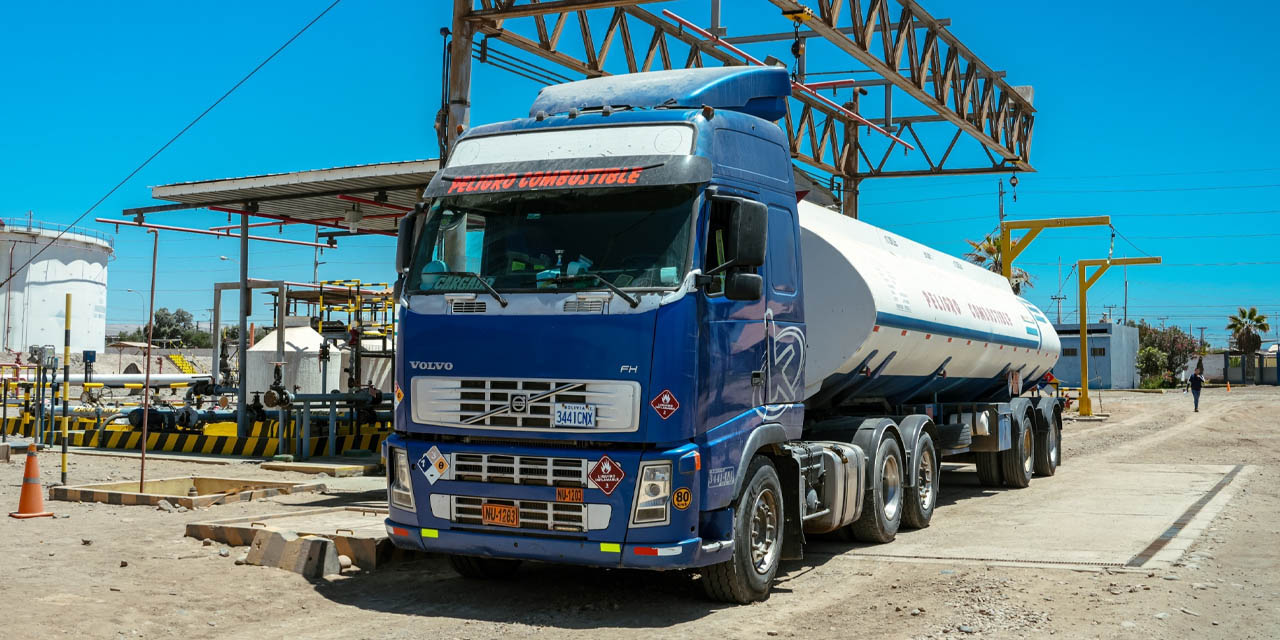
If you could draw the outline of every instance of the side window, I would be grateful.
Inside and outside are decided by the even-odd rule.
[[[795,237],[792,212],[787,209],[771,207],[768,216],[768,250],[767,248],[769,278],[773,289],[778,292],[792,294],[796,291],[796,262]]]
[[[725,243],[730,215],[730,207],[726,202],[711,200],[707,236],[706,251],[701,271],[705,273],[724,263],[727,258]],[[724,273],[714,275],[714,281],[705,288],[708,295],[717,295],[724,292]]]

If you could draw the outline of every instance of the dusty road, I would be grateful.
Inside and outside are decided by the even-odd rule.
[[[440,558],[313,582],[283,570],[233,565],[234,556],[182,536],[184,522],[374,499],[378,495],[289,496],[262,502],[221,506],[204,513],[167,513],[148,508],[50,502],[63,518],[21,521],[0,517],[0,599],[6,610],[3,638],[30,638],[60,635],[95,638],[485,638],[776,637],[817,638],[1276,638],[1280,635],[1280,388],[1206,390],[1201,413],[1190,413],[1188,396],[1113,393],[1101,400],[1111,419],[1101,423],[1067,423],[1064,465],[1053,478],[1037,478],[1027,490],[990,490],[979,487],[971,466],[946,471],[941,505],[929,529],[904,532],[890,545],[867,546],[821,541],[811,545],[806,560],[786,564],[769,601],[741,608],[708,603],[688,575],[528,566],[513,581],[485,583],[460,580]],[[74,456],[70,475],[76,482],[136,478],[136,460]],[[148,477],[191,474],[300,478],[244,464],[217,468],[183,462],[150,462]],[[16,506],[22,470],[20,457],[0,469],[0,504],[6,512]],[[56,454],[40,455],[45,482],[56,477]],[[1146,551],[1142,567],[1097,567],[1130,563]]]

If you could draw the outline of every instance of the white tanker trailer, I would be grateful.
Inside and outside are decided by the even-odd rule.
[[[1002,276],[913,241],[808,202],[798,203],[804,274],[806,334],[805,397],[810,409],[825,409],[854,400],[883,399],[895,405],[911,402],[970,402],[998,397],[1010,383],[1030,385],[1053,367],[1061,353],[1055,329],[1035,306],[1014,294]]]

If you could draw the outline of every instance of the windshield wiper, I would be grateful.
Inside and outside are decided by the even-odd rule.
[[[493,298],[499,302],[502,307],[508,306],[508,301],[478,273],[465,271],[443,271],[441,272],[434,272],[424,275],[431,275],[435,276],[440,275],[465,276],[473,277]]]
[[[639,305],[639,301],[597,273],[588,273],[577,275],[565,275],[557,276],[552,280],[558,284],[562,284],[582,281],[588,279],[592,279],[600,283],[626,301],[633,309]]]

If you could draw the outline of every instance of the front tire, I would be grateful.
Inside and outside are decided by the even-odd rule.
[[[894,539],[902,521],[903,513],[903,468],[901,448],[894,437],[886,435],[878,446],[873,469],[874,486],[868,488],[860,517],[849,526],[854,538],[863,542],[886,543]]]
[[[449,562],[458,573],[465,578],[472,579],[498,579],[510,577],[517,571],[522,561],[515,559],[488,558],[458,555],[449,555]]]
[[[767,599],[774,578],[780,565],[783,536],[783,497],[779,477],[773,463],[765,456],[754,456],[747,471],[747,481],[735,505],[734,516],[734,548],[732,557],[724,562],[703,568],[701,582],[708,597],[716,601],[744,604]]]
[[[917,445],[918,454],[914,464],[915,486],[907,489],[904,498],[904,510],[902,524],[910,528],[921,529],[929,526],[940,488],[940,468],[932,439],[928,433],[921,433]]]

